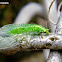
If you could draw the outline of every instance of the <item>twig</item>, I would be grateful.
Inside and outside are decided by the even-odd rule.
[[[47,62],[61,62],[61,57],[59,52],[57,51],[51,51]]]

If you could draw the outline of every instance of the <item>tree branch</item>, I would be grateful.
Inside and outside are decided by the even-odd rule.
[[[9,36],[11,37],[6,37],[0,36],[0,52],[9,51],[16,50],[17,51],[22,50],[20,51],[27,50],[32,50],[35,49],[33,50],[42,49],[53,49],[57,50],[58,49],[62,49],[62,35],[58,34],[52,34],[48,36],[38,36],[34,35],[36,36],[28,35],[18,34],[20,35]]]

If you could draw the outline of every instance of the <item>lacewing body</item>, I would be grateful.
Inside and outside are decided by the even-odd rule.
[[[41,34],[42,33],[49,34],[49,29],[47,29],[44,27],[40,25],[34,24],[11,24],[7,25],[1,28],[2,30],[3,31],[8,33],[9,34],[15,34],[13,35],[17,34],[26,33],[31,34],[29,33],[34,34]]]

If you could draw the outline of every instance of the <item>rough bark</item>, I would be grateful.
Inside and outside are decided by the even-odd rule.
[[[0,36],[0,52],[6,53],[4,52],[14,51],[12,52],[17,51],[21,51],[19,50],[23,51],[28,50],[32,50],[45,49],[53,49],[57,50],[58,49],[62,49],[62,35],[58,34],[53,34],[46,36],[38,36],[34,35],[36,36],[26,35],[18,34],[20,35],[16,35],[11,37],[4,37]]]
[[[47,62],[61,62],[61,56],[59,52],[57,51],[51,51]]]

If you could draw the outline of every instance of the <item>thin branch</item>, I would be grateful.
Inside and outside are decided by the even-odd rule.
[[[61,56],[59,52],[57,51],[51,51],[47,62],[61,62]]]

